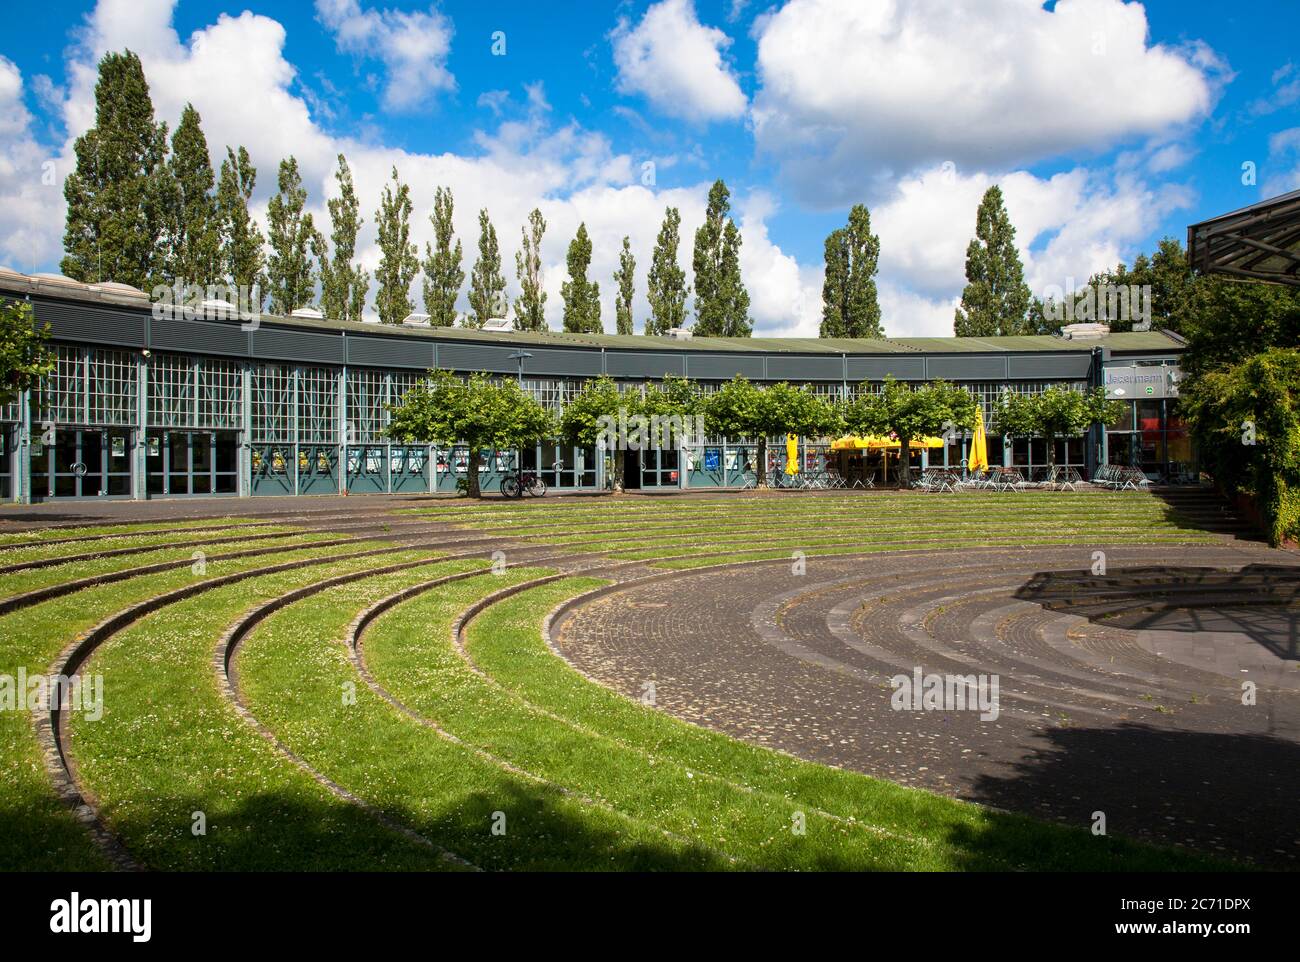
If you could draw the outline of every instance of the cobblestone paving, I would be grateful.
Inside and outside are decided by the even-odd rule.
[[[1085,826],[1104,811],[1107,831],[1246,857],[1274,866],[1300,866],[1300,661],[1300,558],[1238,541],[1218,546],[1106,547],[1107,575],[1092,575],[1092,548],[997,549],[808,559],[802,576],[789,561],[688,571],[639,583],[632,571],[607,571],[627,584],[578,606],[554,625],[553,644],[581,672],[635,699],[652,680],[659,708],[686,720],[809,759],[996,806]],[[927,675],[998,675],[1000,712],[987,721],[975,710],[894,711],[890,678],[918,670]],[[1243,705],[1243,681],[1256,685],[1255,705]]]

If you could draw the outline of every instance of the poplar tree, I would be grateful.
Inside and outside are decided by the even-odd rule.
[[[1023,276],[1023,266],[1015,245],[1015,230],[1006,211],[1001,190],[995,185],[987,190],[978,209],[976,235],[968,245],[965,270],[967,281],[960,304],[955,312],[954,331],[956,335],[978,337],[1027,333],[1029,322],[1030,292]]]
[[[566,332],[583,333],[602,333],[603,328],[600,316],[599,285],[587,279],[592,253],[592,245],[585,224],[581,223],[574,239],[569,245],[567,253],[567,266],[570,279],[562,284],[561,292],[565,303],[563,314],[563,328]]]
[[[272,252],[268,262],[268,278],[271,314],[286,315],[312,302],[317,274],[312,261],[312,251],[320,252],[323,242],[310,213],[304,212],[307,191],[302,186],[296,159],[292,156],[280,162],[277,182],[278,192],[268,203],[269,236]]]
[[[397,325],[414,310],[414,303],[410,295],[410,287],[419,268],[418,247],[409,240],[412,204],[408,185],[401,183],[394,166],[391,177],[392,183],[385,185],[379,208],[375,214],[381,258],[376,273],[378,285],[376,305],[381,323]]]
[[[469,300],[471,311],[464,320],[467,327],[482,328],[488,319],[506,317],[509,305],[505,293],[506,282],[503,275],[497,236],[486,209],[481,209],[479,215],[480,235],[478,245],[478,257],[471,273]]]
[[[634,330],[632,307],[634,292],[635,259],[631,251],[629,237],[624,236],[621,250],[619,268],[613,276],[617,290],[615,306],[616,314],[616,333],[620,335],[632,335]]]
[[[60,264],[61,273],[81,282],[112,280],[147,290],[166,280],[162,244],[166,182],[167,124],[155,122],[149,90],[139,57],[129,50],[108,54],[100,61],[95,91],[96,123],[75,141],[76,169],[65,179],[64,194],[67,205],[64,241],[65,255]]]
[[[663,335],[668,329],[684,327],[686,311],[685,305],[691,289],[685,282],[685,273],[678,263],[677,254],[680,238],[680,214],[678,208],[667,208],[654,250],[648,278],[648,298],[651,308],[651,317],[647,322],[645,331],[646,335]]]
[[[214,193],[215,179],[199,113],[187,102],[172,138],[170,159],[167,164],[164,231],[166,273],[171,281],[207,288],[221,277],[220,242]]]
[[[454,201],[450,189],[439,187],[435,191],[434,208],[430,218],[434,233],[434,244],[426,243],[426,256],[424,262],[423,303],[433,326],[448,327],[453,326],[456,316],[456,304],[465,275],[462,266],[462,247],[459,239],[452,246]]]
[[[339,186],[340,195],[327,201],[331,221],[332,259],[324,250],[320,262],[322,291],[321,304],[327,318],[357,322],[362,321],[365,301],[369,285],[369,274],[355,262],[357,238],[363,220],[359,212],[359,204],[349,166],[344,155],[340,152],[335,176]]]
[[[546,222],[539,209],[535,209],[529,214],[528,225],[522,228],[522,247],[516,254],[517,275],[521,286],[521,295],[514,303],[516,329],[528,331],[546,331],[544,307],[548,295],[542,288],[540,245],[546,226]]]
[[[696,314],[695,333],[702,336],[747,337],[752,333],[752,323],[748,315],[749,297],[740,274],[739,257],[741,239],[734,221],[728,216],[730,211],[729,192],[724,182],[719,178],[710,189],[705,221],[696,231],[693,263],[696,298]]]
[[[858,204],[851,209],[847,226],[833,231],[825,240],[825,276],[823,288],[823,315],[820,333],[821,337],[883,338],[875,277],[878,267],[880,239],[871,233],[869,212],[865,206]]]
[[[222,162],[216,197],[217,218],[221,248],[220,259],[224,280],[238,288],[254,309],[260,311],[264,301],[267,282],[265,274],[264,237],[248,206],[256,181],[256,171],[245,148],[241,146],[237,154],[227,146],[227,158]]]

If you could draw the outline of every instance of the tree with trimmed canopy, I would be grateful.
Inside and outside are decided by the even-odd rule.
[[[1007,391],[1003,393],[994,412],[994,425],[997,432],[1012,437],[1043,437],[1047,441],[1049,466],[1055,466],[1055,440],[1059,437],[1069,438],[1082,435],[1094,424],[1113,424],[1123,414],[1123,402],[1108,400],[1103,388],[1093,388],[1087,391],[1079,391],[1057,384],[1036,395],[1025,395]]]
[[[760,387],[738,375],[707,399],[703,407],[709,434],[740,439],[755,439],[759,443],[756,469],[758,487],[766,487],[767,440],[770,435],[792,433],[805,437],[815,437],[837,432],[843,425],[837,409],[814,392],[810,385],[793,386],[786,382]]]
[[[582,388],[565,406],[559,419],[559,432],[570,443],[582,445],[596,445],[603,435],[608,445],[610,424],[618,422],[621,414],[627,420],[642,413],[640,393],[635,391],[621,392],[617,384],[612,378],[603,375],[586,383]],[[623,493],[623,466],[620,454],[615,448],[611,458],[614,494]]]
[[[48,323],[39,325],[34,322],[31,304],[23,301],[13,301],[0,306],[0,404],[9,404],[22,391],[36,386],[42,378],[53,373],[55,366],[55,354],[48,344],[50,327]]]
[[[887,377],[879,394],[866,389],[871,386],[864,382],[863,389],[843,406],[845,428],[851,433],[859,435],[875,435],[893,434],[900,441],[900,487],[910,487],[910,443],[919,438],[941,436],[953,429],[973,427],[976,423],[978,406],[974,396],[968,391],[941,380],[914,387]]]
[[[514,380],[495,381],[481,373],[464,379],[449,371],[433,371],[404,395],[399,403],[388,407],[391,415],[387,436],[400,443],[433,443],[445,446],[468,445],[467,492],[472,499],[481,497],[479,477],[479,453],[483,448],[512,449],[554,434],[554,421],[550,413]]]

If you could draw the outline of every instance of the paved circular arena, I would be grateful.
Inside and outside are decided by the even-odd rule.
[[[551,645],[585,675],[681,718],[808,759],[1003,808],[1091,827],[1104,815],[1106,831],[1288,866],[1300,863],[1300,837],[1294,808],[1300,790],[1300,559],[1245,542],[1205,546],[969,549],[727,565],[628,580],[577,600],[552,623]],[[922,695],[936,680],[967,696],[927,702]]]

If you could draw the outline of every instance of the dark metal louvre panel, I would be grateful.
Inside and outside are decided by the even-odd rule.
[[[163,317],[153,319],[150,328],[150,347],[158,349],[229,355],[248,357],[248,332],[242,331],[238,322],[215,323]]]
[[[434,350],[432,341],[414,338],[388,338],[359,335],[346,337],[347,364],[360,365],[417,368],[424,371],[434,366]]]
[[[518,372],[518,361],[508,356],[518,349],[488,345],[439,342],[437,346],[436,362],[439,369],[467,372],[514,373]]]
[[[597,349],[580,349],[576,350],[525,347],[521,349],[533,356],[523,359],[523,375],[536,374],[579,376],[597,376],[601,374],[601,352]],[[515,371],[519,361],[514,361]]]
[[[1091,370],[1091,353],[1077,352],[1065,355],[1016,355],[1009,358],[1009,378],[1016,379],[1046,380],[1063,379],[1085,379]]]
[[[925,357],[917,355],[889,355],[891,356],[873,357],[851,356],[847,357],[848,379],[850,383],[866,380],[877,381],[890,377],[900,380],[917,381],[925,379]]]
[[[938,379],[970,381],[975,380],[999,380],[1007,378],[1007,359],[1005,355],[987,356],[960,355],[931,357],[926,359],[926,375],[928,379]]]
[[[41,301],[33,299],[33,312],[37,322],[48,322],[51,326],[51,335],[56,339],[84,341],[95,343],[145,347],[147,314],[100,306]]]
[[[843,376],[843,359],[839,356],[827,356],[821,357],[768,355],[766,376],[769,381],[795,380],[841,381]]]
[[[253,352],[254,357],[342,364],[344,360],[344,338],[339,335],[318,334],[306,332],[269,329],[264,327],[252,332]]]
[[[692,353],[685,356],[688,376],[693,379],[702,380],[729,380],[738,374],[752,380],[765,378],[765,359],[763,355],[704,355]]]
[[[614,377],[634,377],[661,378],[666,374],[685,376],[686,363],[682,354],[657,353],[633,351],[610,351],[606,353],[606,373]]]

